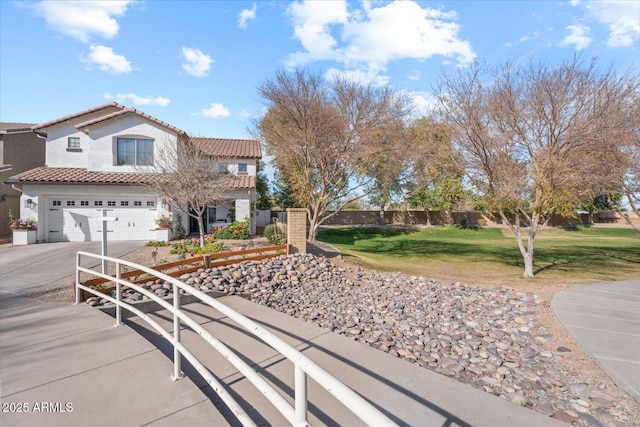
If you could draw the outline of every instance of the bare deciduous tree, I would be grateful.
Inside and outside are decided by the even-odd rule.
[[[611,171],[619,157],[617,141],[624,136],[624,115],[619,115],[635,90],[627,75],[617,76],[611,70],[600,71],[595,61],[586,61],[578,56],[552,68],[540,63],[523,66],[508,64],[492,69],[475,64],[469,69],[450,77],[444,76],[439,87],[440,115],[453,129],[453,141],[465,160],[470,181],[489,198],[504,222],[514,233],[524,261],[524,277],[533,277],[534,242],[541,218],[554,213],[572,215],[584,197],[618,187],[620,183]],[[526,243],[522,232],[527,234]]]
[[[387,130],[399,126],[407,113],[407,99],[387,88],[376,88],[338,77],[328,80],[307,70],[298,69],[290,73],[283,70],[276,73],[275,78],[260,85],[257,90],[269,109],[256,124],[256,131],[264,142],[268,153],[274,157],[276,165],[283,179],[291,186],[292,194],[296,201],[307,208],[310,225],[310,240],[315,240],[318,226],[329,216],[328,207],[337,205],[338,210],[347,203],[366,197],[374,188],[370,172],[384,151],[381,135],[389,136]]]
[[[626,196],[627,202],[632,211],[640,218],[640,93],[636,90],[635,95],[627,110],[629,113],[624,118],[627,125],[625,136],[617,140],[619,145],[620,161],[619,165],[621,166],[619,174],[621,182],[622,193]],[[626,220],[636,231],[640,232],[640,224],[634,223],[627,212],[621,211],[622,215]]]
[[[225,192],[233,185],[234,176],[226,174],[223,169],[226,165],[220,158],[208,154],[202,150],[188,137],[179,137],[177,143],[167,144],[167,148],[159,150],[155,155],[156,171],[160,173],[159,178],[147,184],[148,189],[158,196],[171,204],[172,209],[176,209],[188,216],[198,221],[201,248],[205,243],[204,237],[206,231],[203,216],[208,206],[224,199]]]

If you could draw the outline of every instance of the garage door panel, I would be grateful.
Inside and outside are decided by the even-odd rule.
[[[49,241],[100,241],[102,237],[102,231],[103,223],[99,218],[103,216],[103,209],[106,209],[106,216],[117,218],[117,221],[107,222],[108,239],[119,240],[150,240],[155,238],[155,223],[156,209],[147,207],[147,202],[139,200],[117,200],[95,197],[71,198],[53,198],[50,202],[48,215]]]

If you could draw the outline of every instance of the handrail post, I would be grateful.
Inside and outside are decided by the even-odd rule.
[[[172,378],[175,381],[184,377],[183,373],[181,370],[181,354],[178,348],[178,344],[179,344],[181,340],[180,333],[180,319],[177,314],[180,309],[180,289],[174,282],[173,287],[173,299],[174,313],[173,317],[174,347],[174,372]]]
[[[120,284],[121,276],[121,265],[118,261],[116,264],[116,298],[117,302],[116,307],[116,326],[122,326],[121,307],[120,303],[121,301],[121,282]]]
[[[75,276],[76,281],[75,286],[75,303],[76,305],[80,303],[81,297],[80,292],[81,294],[81,289],[78,288],[78,284],[80,283],[80,271],[78,267],[80,266],[81,260],[81,256],[80,252],[77,252],[76,257],[76,272]]]
[[[307,421],[307,378],[306,373],[296,362],[295,367],[295,390],[294,388],[295,396],[295,426],[305,426],[309,425]]]

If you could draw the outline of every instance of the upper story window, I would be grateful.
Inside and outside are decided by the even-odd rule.
[[[241,175],[245,175],[248,173],[247,166],[248,166],[247,163],[238,163],[238,174]]]
[[[67,148],[73,149],[77,149],[80,148],[80,138],[78,137],[68,137],[67,146]]]
[[[117,165],[153,165],[153,149],[154,147],[153,140],[149,139],[133,138],[117,138],[117,150],[116,159]]]
[[[222,162],[219,166],[219,173],[224,174],[225,174],[229,173],[228,166],[227,164],[223,163]]]

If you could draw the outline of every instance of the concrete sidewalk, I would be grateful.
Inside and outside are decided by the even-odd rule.
[[[206,383],[186,363],[183,368],[188,377],[177,382],[171,381],[172,367],[169,345],[136,320],[128,321],[131,327],[114,328],[112,318],[86,305],[52,304],[13,295],[0,295],[0,360],[1,404],[10,409],[29,409],[28,413],[0,413],[0,425],[5,426],[110,426],[237,425]],[[564,425],[558,421],[481,391],[452,379],[413,365],[349,339],[237,297],[225,297],[220,300],[257,321],[293,345],[377,406],[399,425],[422,426],[458,425],[463,426],[545,426]],[[258,371],[285,394],[292,394],[293,366],[268,347],[254,340],[224,316],[201,304],[192,304],[184,307],[192,316],[252,362]],[[282,425],[282,419],[232,366],[227,364],[213,351],[202,352],[205,343],[186,328],[183,341],[226,384],[260,425]],[[314,425],[362,425],[345,407],[349,402],[338,402],[310,380],[309,385],[309,412]],[[159,312],[154,316],[169,327],[171,320],[165,313]],[[49,410],[43,412],[43,401]]]
[[[633,280],[572,287],[559,292],[552,300],[551,306],[557,319],[583,349],[603,368],[619,387],[631,394],[640,403],[640,280]]]

